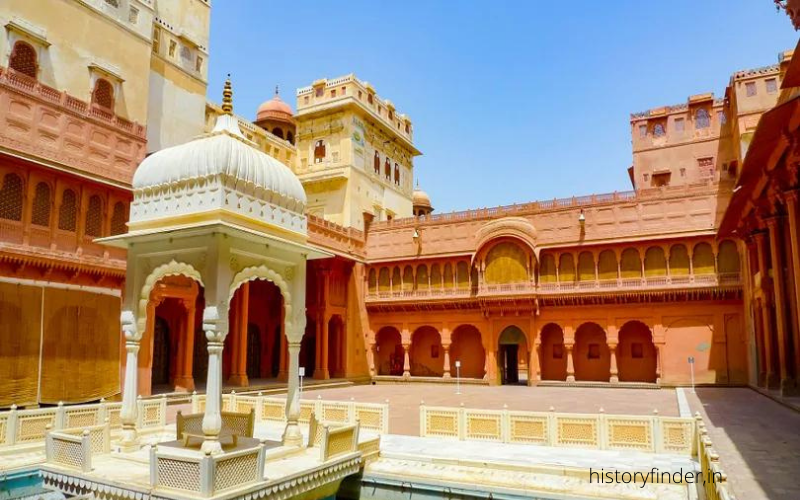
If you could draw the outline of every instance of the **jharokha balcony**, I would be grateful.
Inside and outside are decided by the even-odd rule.
[[[48,86],[28,76],[5,67],[0,67],[0,150],[70,172],[85,175],[124,187],[129,186],[136,166],[144,157],[146,150],[146,131],[144,126],[127,120],[97,105],[85,102],[71,95]]]

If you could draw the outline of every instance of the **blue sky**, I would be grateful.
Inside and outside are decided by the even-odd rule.
[[[374,84],[380,96],[390,99],[413,120],[416,144],[423,154],[415,160],[415,176],[430,195],[438,212],[630,189],[626,169],[631,163],[629,113],[685,101],[688,95],[710,91],[721,97],[730,75],[736,70],[775,64],[779,52],[795,47],[798,38],[786,16],[776,11],[771,0],[671,0],[663,3],[638,0],[516,1],[303,1],[226,0],[213,3],[211,22],[209,96],[218,102],[226,72],[233,75],[236,113],[252,118],[261,101],[271,98],[275,85],[281,86],[283,98],[295,108],[294,90],[322,77],[331,78],[351,73]]]

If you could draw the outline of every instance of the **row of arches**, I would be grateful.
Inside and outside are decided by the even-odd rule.
[[[538,351],[531,357],[531,346],[523,331],[517,326],[509,326],[499,334],[497,344],[493,349],[497,365],[498,382],[505,384],[525,383],[526,379],[560,381],[657,383],[659,376],[658,350],[649,327],[640,321],[627,321],[620,329],[615,339],[609,339],[605,330],[595,322],[582,323],[575,331],[573,338],[567,339],[561,326],[555,323],[548,323],[541,329],[539,342],[532,347]],[[484,379],[488,374],[487,355],[481,332],[472,324],[458,326],[451,334],[449,344],[443,344],[440,332],[431,326],[418,327],[411,335],[409,344],[404,346],[400,330],[391,326],[382,327],[376,334],[373,358],[375,374],[380,376],[447,377],[456,375],[455,363],[459,361],[460,367],[458,375],[464,378]]]
[[[438,289],[469,289],[472,283],[477,283],[477,274],[475,270],[471,272],[467,261],[460,261],[453,263],[448,262],[443,264],[434,263],[429,266],[425,264],[375,268],[371,268],[368,274],[368,291],[373,292],[406,291]]]
[[[36,181],[32,194],[28,195],[22,176],[11,171],[3,176],[0,188],[0,219],[22,222],[27,205],[30,211],[30,223],[35,226],[48,227],[55,223],[58,230],[70,232],[77,231],[80,212],[85,208],[83,232],[86,236],[99,237],[109,234],[116,235],[126,232],[127,206],[123,201],[113,202],[110,219],[106,225],[105,205],[106,201],[98,194],[89,194],[88,199],[82,200],[76,190],[66,187],[56,192],[52,183],[42,180]]]
[[[608,249],[597,252],[561,253],[543,252],[538,267],[538,283],[546,283],[667,277],[679,278],[699,275],[736,274],[740,273],[740,258],[736,244],[730,240],[723,240],[715,249],[709,242],[700,242],[693,244],[676,243],[668,247],[652,246],[641,250],[632,246],[621,251]],[[503,242],[492,247],[487,253],[480,271],[465,260],[453,262],[371,268],[368,274],[368,292],[408,292],[420,290],[437,290],[468,289],[478,286],[479,280],[488,284],[517,283],[529,282],[532,270],[537,268],[535,258],[514,242]]]
[[[577,254],[563,253],[559,255],[544,253],[541,257],[539,277],[540,282],[554,282],[585,281],[666,276],[682,276],[740,272],[740,259],[736,244],[730,240],[723,240],[719,245],[716,254],[711,244],[707,242],[699,242],[692,246],[681,243],[672,244],[665,252],[665,247],[657,246],[648,247],[643,254],[636,248],[627,248],[618,253],[612,250],[604,250],[596,254],[586,251]]]

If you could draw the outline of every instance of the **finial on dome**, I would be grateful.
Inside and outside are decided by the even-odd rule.
[[[231,81],[229,73],[224,85],[223,94],[222,109],[224,113],[229,115],[233,113],[233,104],[232,100],[233,94]]]
[[[277,84],[275,87],[275,95],[278,96],[279,94],[279,87]]]

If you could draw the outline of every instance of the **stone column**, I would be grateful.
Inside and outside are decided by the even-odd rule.
[[[788,340],[786,328],[785,294],[786,288],[783,271],[783,262],[781,250],[780,219],[777,215],[766,220],[769,232],[773,277],[773,297],[776,314],[776,327],[778,347],[778,355],[780,379],[780,387],[782,391],[791,391],[793,384],[788,373]]]
[[[319,315],[316,315],[315,320],[315,329],[314,333],[315,337],[315,362],[314,379],[322,379],[322,341],[322,327]]]
[[[794,271],[794,303],[793,305],[798,323],[798,327],[793,332],[793,339],[795,358],[794,362],[796,370],[800,370],[800,225],[798,222],[798,198],[800,195],[800,191],[794,190],[786,193],[786,200],[788,216],[791,254],[791,266]],[[800,385],[800,373],[796,373],[796,384]]]
[[[369,366],[370,376],[375,377],[378,373],[378,365],[377,344],[373,341],[369,346],[369,355],[368,360]]]
[[[573,351],[574,343],[565,343],[564,346],[566,350],[567,354],[567,382],[576,382],[575,374],[573,358]]]
[[[233,303],[233,320],[231,326],[231,333],[233,336],[230,370],[230,374],[228,378],[228,383],[232,385],[241,386],[248,386],[248,380],[246,372],[247,354],[247,312],[249,305],[249,283],[244,283],[240,288]]]
[[[287,342],[286,337],[285,326],[281,328],[279,362],[279,379],[283,381],[288,380],[287,361]]]
[[[404,351],[404,368],[403,377],[410,378],[410,359],[409,355],[410,343],[404,343],[402,344]]]
[[[779,385],[778,374],[774,373],[774,364],[773,357],[777,354],[772,352],[772,347],[771,336],[773,331],[769,301],[769,288],[766,284],[770,281],[766,263],[765,234],[761,232],[754,234],[757,248],[759,273],[761,277],[761,300],[759,301],[762,323],[762,327],[765,362],[765,386],[769,388],[777,388]]]
[[[656,384],[660,384],[663,377],[662,371],[663,369],[662,357],[663,349],[664,344],[655,344],[656,354]]]
[[[121,311],[121,324],[125,339],[126,357],[125,375],[122,406],[120,414],[122,425],[122,433],[120,444],[123,451],[134,451],[138,449],[138,437],[136,429],[138,385],[138,354],[142,335],[138,330],[135,318],[132,311]]]
[[[222,449],[219,440],[219,434],[222,426],[221,413],[222,385],[222,354],[228,327],[226,319],[221,318],[221,313],[216,306],[207,306],[203,313],[203,329],[208,340],[208,351],[209,355],[208,364],[205,410],[202,424],[202,428],[205,438],[201,448],[204,453],[209,454],[221,453]]]
[[[194,390],[193,367],[194,341],[195,303],[191,300],[186,299],[183,303],[186,313],[184,318],[182,335],[180,343],[182,347],[180,355],[183,361],[180,364],[181,370],[175,380],[176,389],[181,389],[190,392]]]
[[[330,379],[329,364],[329,336],[328,323],[329,319],[327,315],[323,315],[321,330],[322,334],[322,343],[321,360],[322,364],[321,371],[321,379]]]
[[[610,383],[617,383],[619,382],[617,362],[617,351],[618,343],[609,343],[608,345],[610,353]]]
[[[288,376],[288,384],[286,406],[285,410],[287,423],[283,438],[283,444],[286,446],[302,446],[303,437],[298,424],[300,413],[299,370],[299,355],[301,346],[301,342],[290,341],[288,344],[288,358],[289,363]]]
[[[443,344],[444,357],[443,370],[443,378],[446,379],[452,378],[451,377],[450,352],[449,354],[451,344]]]
[[[533,386],[537,384],[540,379],[540,374],[541,372],[539,364],[539,359],[541,344],[539,341],[535,341],[530,349],[528,369],[528,385]]]

